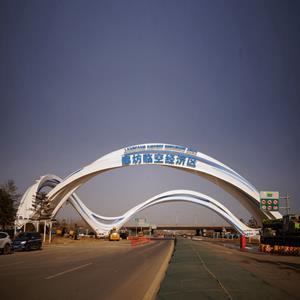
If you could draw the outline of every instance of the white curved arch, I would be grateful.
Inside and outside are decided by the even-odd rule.
[[[282,217],[279,212],[265,212],[260,209],[260,202],[259,193],[255,187],[239,174],[224,164],[204,154],[185,147],[167,144],[154,143],[131,146],[109,153],[83,168],[78,170],[70,175],[66,178],[52,190],[47,195],[52,204],[53,212],[54,216],[63,203],[81,186],[96,175],[109,170],[126,166],[141,165],[155,165],[172,167],[181,169],[185,171],[194,173],[211,181],[219,186],[234,196],[255,218],[260,224],[263,218],[273,219]]]
[[[188,202],[198,204],[208,208],[216,213],[230,224],[240,233],[248,236],[258,234],[258,229],[253,229],[248,227],[237,218],[223,205],[214,199],[201,193],[187,190],[173,190],[158,195],[147,200],[142,203],[137,205],[126,212],[123,215],[115,217],[109,217],[101,216],[93,212],[85,206],[85,205],[75,193],[70,196],[68,200],[75,209],[96,233],[101,233],[108,234],[113,227],[120,228],[137,213],[149,207],[163,203],[172,202]],[[43,188],[47,186],[53,188],[62,181],[58,176],[48,174],[48,175],[43,176],[33,185],[29,188],[23,196],[17,213],[19,222],[18,225],[22,226],[26,220],[32,217],[35,213],[32,207],[32,204],[37,193]],[[60,206],[55,208],[55,211],[58,211],[62,204],[60,202]]]
[[[115,217],[106,217],[100,216],[89,210],[85,206],[77,196],[73,195],[69,200],[70,202],[80,214],[82,216],[88,217],[90,224],[95,223],[94,231],[99,232],[107,233],[114,227],[119,229],[137,213],[145,209],[158,204],[170,202],[188,202],[197,204],[208,208],[216,213],[234,227],[238,232],[247,236],[259,234],[257,229],[250,228],[243,223],[237,218],[223,205],[214,199],[201,193],[187,190],[173,190],[158,195],[149,199],[127,211],[123,215]]]
[[[34,216],[35,212],[33,206],[34,200],[37,194],[42,188],[47,187],[54,188],[57,184],[61,182],[62,180],[61,178],[55,175],[49,174],[48,174],[39,178],[34,184],[29,187],[23,195],[17,210],[16,217],[16,223],[17,227],[21,227],[28,220]]]
[[[54,188],[57,185],[62,182],[61,178],[55,175],[51,174],[47,174],[39,178],[33,185],[29,187],[23,195],[17,210],[16,216],[16,220],[15,224],[17,228],[21,228],[27,222],[35,217],[36,211],[33,206],[34,201],[36,196],[39,192],[41,190],[46,187]],[[81,216],[90,226],[93,229],[97,232],[101,232],[97,223],[93,222],[93,221],[89,216],[90,211],[83,203],[75,193],[70,196],[69,200],[72,205]],[[56,213],[60,209],[62,205],[55,208]],[[54,215],[52,213],[52,218]]]

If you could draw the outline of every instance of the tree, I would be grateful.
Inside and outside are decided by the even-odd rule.
[[[20,196],[17,192],[17,188],[13,180],[8,180],[6,183],[0,186],[0,225],[1,225],[3,229],[5,229],[7,225],[11,225],[14,221],[16,216],[17,206]]]
[[[258,227],[258,223],[256,219],[252,216],[249,220],[247,225],[252,228],[257,228]]]
[[[33,201],[32,205],[35,212],[35,218],[38,220],[42,219],[46,219],[50,217],[50,213],[49,202],[46,196],[46,193],[44,192],[40,192],[38,193],[37,193]]]

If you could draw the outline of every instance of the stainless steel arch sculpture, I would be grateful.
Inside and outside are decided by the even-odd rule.
[[[78,197],[73,197],[69,200],[78,212],[83,216],[84,214],[88,215],[90,222],[92,219],[96,226],[97,227],[93,229],[97,232],[101,231],[107,233],[114,227],[118,229],[120,228],[136,214],[141,211],[152,206],[164,203],[173,202],[188,202],[200,205],[208,208],[216,213],[230,224],[241,234],[248,236],[256,235],[260,232],[256,229],[250,228],[243,223],[230,212],[227,208],[217,201],[206,195],[192,191],[186,190],[172,190],[153,197],[127,211],[127,212],[120,216],[114,217],[105,217],[96,214],[85,207]]]
[[[97,234],[107,234],[113,227],[120,228],[137,213],[149,207],[160,204],[170,202],[188,202],[197,204],[208,208],[216,213],[223,218],[230,224],[240,233],[249,236],[258,234],[258,230],[250,228],[243,223],[237,218],[223,205],[209,196],[197,192],[186,190],[173,190],[158,195],[147,200],[142,203],[137,205],[126,212],[123,215],[115,217],[109,217],[101,216],[88,209],[75,193],[72,194],[68,200],[76,210]],[[18,225],[22,226],[25,221],[33,216],[35,212],[32,209],[32,203],[35,196],[42,188],[46,187],[54,188],[61,180],[60,178],[54,175],[46,175],[38,179],[36,183],[27,190],[23,197],[19,207],[17,215]],[[59,207],[54,210],[58,212]]]
[[[87,166],[71,174],[63,180],[54,175],[46,175],[42,177],[32,186],[27,189],[21,201],[17,214],[17,222],[19,225],[35,215],[32,209],[32,203],[33,199],[40,190],[46,186],[53,189],[47,195],[50,205],[51,217],[54,217],[65,201],[69,200],[79,213],[96,232],[106,232],[110,230],[112,226],[119,227],[127,221],[129,217],[135,213],[152,205],[167,202],[182,201],[186,201],[200,204],[212,209],[240,231],[246,232],[250,228],[247,228],[223,206],[215,200],[205,195],[198,193],[184,190],[178,191],[171,191],[152,198],[133,208],[121,216],[115,217],[108,217],[100,216],[90,211],[76,195],[74,192],[83,184],[95,176],[101,173],[109,170],[127,166],[146,165],[154,165],[165,166],[179,169],[196,174],[211,181],[230,193],[256,218],[259,223],[265,218],[273,219],[282,217],[279,212],[265,212],[260,210],[259,201],[259,193],[254,186],[249,183],[246,179],[230,168],[222,163],[206,155],[189,148],[168,144],[144,144],[127,147],[110,153],[104,156]]]
[[[52,174],[48,174],[43,176],[39,179],[33,185],[29,187],[23,195],[17,210],[16,216],[16,220],[15,224],[17,228],[20,228],[26,223],[30,220],[35,220],[36,215],[39,208],[34,209],[33,204],[35,199],[37,195],[43,188],[48,187],[53,189],[55,186],[62,182],[62,178]],[[70,196],[69,201],[76,210],[92,229],[99,233],[103,231],[93,220],[90,216],[91,211],[88,209],[75,193]],[[55,217],[56,214],[63,204],[62,202],[60,206],[55,208],[55,211],[52,211],[51,218]]]
[[[16,215],[17,220],[17,224],[21,225],[23,224],[23,220],[28,220],[34,216],[35,212],[33,206],[33,202],[36,196],[43,188],[48,187],[53,188],[63,180],[59,177],[51,174],[48,174],[41,177],[31,186],[26,190],[21,199]]]
[[[256,218],[259,223],[265,218],[274,219],[282,217],[279,212],[265,212],[260,210],[259,201],[259,193],[255,187],[239,174],[224,164],[204,154],[186,147],[168,144],[150,143],[152,144],[144,144],[127,147],[110,153],[102,157],[81,169],[73,173],[66,178],[52,190],[47,195],[52,205],[54,215],[64,202],[81,186],[90,179],[99,174],[106,171],[126,166],[147,165],[156,165],[177,168],[203,177],[216,184],[232,195]]]

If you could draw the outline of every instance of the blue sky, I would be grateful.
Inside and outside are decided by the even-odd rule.
[[[277,190],[290,193],[292,209],[300,213],[299,190],[299,153],[300,37],[299,1],[80,1],[1,1],[0,6],[0,54],[0,90],[1,108],[0,131],[2,137],[0,163],[0,181],[14,179],[21,193],[43,174],[52,173],[62,177],[112,151],[129,145],[150,142],[172,143],[190,147],[218,159],[240,173],[260,190]],[[248,218],[249,214],[233,198],[216,186],[197,176],[165,168],[148,166],[111,171],[95,178],[77,191],[86,205],[103,215],[117,215],[146,199],[169,189],[183,188],[205,193],[219,200],[240,217]],[[176,219],[181,223],[212,223],[220,221],[204,208],[181,204],[172,204],[149,209],[141,214],[156,223],[172,223]]]

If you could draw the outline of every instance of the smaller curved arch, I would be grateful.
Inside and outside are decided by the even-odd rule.
[[[198,192],[187,190],[171,190],[155,196],[137,205],[130,209],[122,215],[114,217],[101,216],[90,210],[80,199],[75,193],[72,193],[68,199],[69,202],[80,215],[98,235],[98,233],[108,234],[113,227],[120,228],[136,214],[141,211],[152,206],[165,203],[180,202],[187,202],[197,204],[208,208],[216,213],[230,224],[240,233],[248,236],[259,234],[257,229],[250,228],[243,223],[229,211],[226,207],[216,200],[204,194]],[[49,175],[42,176],[34,185],[30,186],[24,194],[18,208],[16,225],[20,227],[36,214],[32,205],[36,195],[42,188],[47,187],[53,188],[63,180],[55,175],[47,174]],[[53,208],[51,217],[54,217],[63,204],[61,201],[57,206]]]
[[[48,187],[53,188],[63,180],[59,177],[55,175],[51,174],[47,174],[47,175],[42,176],[32,185],[26,190],[22,197],[16,213],[16,223],[17,227],[21,227],[25,223],[31,218],[34,216],[35,212],[33,208],[34,199],[39,192],[39,191],[45,187]]]
[[[35,216],[36,212],[33,207],[34,200],[39,191],[46,187],[53,188],[62,182],[62,178],[52,174],[47,174],[37,179],[35,183],[28,188],[23,195],[17,210],[16,217],[15,225],[20,228],[31,219]],[[73,193],[68,200],[80,215],[87,223],[91,228],[97,232],[102,232],[98,229],[99,225],[90,218],[90,211],[83,203],[75,193]],[[51,216],[52,218],[57,214],[58,210],[62,207],[63,203],[54,207]]]
[[[123,215],[115,217],[107,217],[98,215],[87,208],[75,194],[73,194],[69,201],[80,214],[82,216],[85,214],[89,219],[90,223],[94,223],[96,225],[93,229],[97,232],[107,233],[114,227],[119,229],[136,214],[141,211],[152,206],[164,203],[179,202],[187,202],[197,204],[208,208],[216,213],[230,224],[241,234],[245,234],[246,236],[258,234],[258,230],[248,227],[230,212],[226,207],[216,200],[204,194],[187,190],[173,190],[158,195],[147,200],[142,203],[137,205],[126,212]]]

